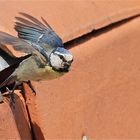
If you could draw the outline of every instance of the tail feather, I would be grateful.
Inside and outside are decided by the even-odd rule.
[[[12,83],[14,83],[15,79],[16,81],[16,76],[12,75],[15,70],[18,66],[20,64],[16,63],[18,64],[15,64],[11,66],[9,66],[9,67],[5,69],[0,72],[0,88],[6,85],[8,85]]]
[[[0,84],[0,88],[5,86],[8,85],[13,84],[16,80],[16,76],[12,75],[10,75],[7,79],[2,82],[2,84]]]
[[[23,57],[18,58],[16,63],[15,63],[1,71],[0,72],[0,88],[6,85],[7,85],[11,84],[15,82],[17,78],[16,75],[13,74],[16,68],[18,68],[18,67],[22,61],[26,59],[32,55],[29,55],[31,54],[27,55]]]

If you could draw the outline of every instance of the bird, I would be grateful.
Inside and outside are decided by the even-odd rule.
[[[69,72],[71,65],[73,61],[73,56],[71,52],[65,48],[63,43],[62,40],[47,22],[42,16],[41,18],[43,22],[40,21],[36,18],[26,13],[19,12],[20,16],[16,17],[15,27],[14,27],[17,32],[17,37],[14,36],[4,32],[0,31],[0,54],[1,56],[1,51],[7,55],[8,61],[5,60],[4,66],[2,65],[4,67],[0,72],[0,88],[1,88],[10,84],[14,83],[14,88],[13,86],[12,93],[13,93],[16,87],[20,84],[28,81],[30,87],[35,91],[32,87],[30,81],[52,80],[53,79],[57,78]],[[12,46],[15,50],[25,53],[25,55],[21,57],[16,57],[4,46],[6,46],[8,45]]]

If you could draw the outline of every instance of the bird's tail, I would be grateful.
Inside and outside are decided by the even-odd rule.
[[[13,73],[14,71],[18,66],[20,64],[15,64],[11,66],[9,66],[9,67],[5,69],[0,72],[0,88],[1,88],[6,85],[8,85],[12,83],[14,83],[15,79],[16,81],[16,77]]]
[[[8,85],[15,82],[13,81],[16,81],[16,75],[13,74],[16,68],[18,68],[18,67],[22,61],[26,59],[32,55],[30,54],[27,55],[19,58],[16,58],[16,61],[11,62],[13,63],[9,63],[12,65],[8,65],[10,66],[6,68],[1,71],[0,72],[0,88],[6,85]],[[10,62],[6,59],[5,58],[6,62]],[[11,58],[11,61],[13,59],[14,60],[14,58]]]

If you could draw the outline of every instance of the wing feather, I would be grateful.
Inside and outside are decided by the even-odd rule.
[[[34,44],[35,47],[36,45],[41,47],[47,51],[50,50],[52,50],[58,47],[63,47],[63,44],[61,38],[56,34],[48,23],[42,17],[44,24],[42,23],[37,19],[33,17],[32,16],[25,13],[19,13],[25,18],[20,17],[16,17],[17,22],[15,22],[15,29],[18,33],[18,37],[27,41]]]
[[[2,47],[2,45],[8,45],[12,45],[15,50],[30,54],[31,53],[36,49],[34,48],[30,45],[30,44],[25,41],[11,35],[10,35],[7,33],[0,31],[0,44],[3,44],[0,46]]]
[[[42,28],[42,29],[46,29],[46,26],[43,24],[38,20],[32,16],[28,14],[20,12],[20,14],[27,18],[28,19],[29,19],[35,23],[37,27],[38,26]]]

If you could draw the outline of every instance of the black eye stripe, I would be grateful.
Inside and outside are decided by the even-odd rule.
[[[67,60],[61,55],[59,55],[60,59],[64,61],[62,62],[67,62]]]

